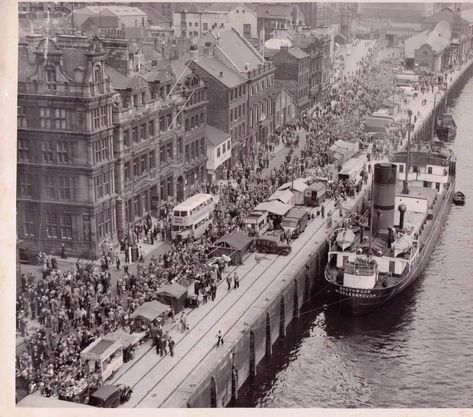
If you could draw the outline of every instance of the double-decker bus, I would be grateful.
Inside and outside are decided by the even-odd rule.
[[[217,202],[217,197],[210,194],[200,193],[192,196],[183,202],[174,207],[173,212],[171,234],[173,240],[183,240],[189,238],[189,237],[198,238],[203,235],[208,228],[212,221],[213,211]]]

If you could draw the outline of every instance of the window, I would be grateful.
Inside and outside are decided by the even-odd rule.
[[[169,196],[173,196],[173,178],[171,177],[167,179],[167,195]]]
[[[183,151],[183,141],[182,137],[180,137],[178,138],[177,147],[177,151],[178,155],[182,155]]]
[[[108,125],[108,123],[107,106],[101,106],[100,109],[101,121],[101,125],[104,126],[104,127]]]
[[[138,135],[138,128],[136,127],[135,126],[132,130],[133,141],[134,143],[138,143],[139,142]]]
[[[123,130],[124,145],[126,148],[130,147],[130,132],[129,130],[125,130],[124,132]]]
[[[53,212],[47,212],[46,215],[46,230],[47,238],[57,239],[58,237],[58,229],[57,214]]]
[[[149,153],[149,166],[150,170],[152,170],[156,168],[156,154],[154,150],[153,151]]]
[[[171,161],[173,158],[173,149],[172,142],[166,145],[167,151],[167,159],[168,157]]]
[[[171,125],[173,121],[172,118],[172,114],[168,114],[166,118],[167,120],[166,119],[167,125],[167,130],[171,129],[172,127]]]
[[[26,198],[32,198],[33,194],[33,189],[32,182],[33,180],[31,175],[27,174],[22,174],[24,175],[20,175],[20,180],[19,178],[20,184],[20,196]]]
[[[165,131],[165,118],[163,115],[161,118],[160,116],[159,122],[159,126],[160,132],[161,132]]]
[[[208,31],[208,23],[203,23],[203,31]]]
[[[432,167],[428,167],[428,174],[432,174]]]
[[[24,225],[24,236],[33,237],[35,236],[34,226],[36,221],[35,216],[36,218],[35,213],[31,210],[25,210]]]
[[[43,142],[42,145],[43,162],[47,163],[51,163],[53,160],[53,149],[54,151],[53,143],[51,142]]]
[[[220,146],[218,147],[217,148],[217,157],[219,158],[221,155],[221,150]]]
[[[44,183],[45,187],[44,187],[46,198],[47,199],[52,200],[56,200],[56,192],[55,181],[55,177],[51,176],[45,176],[44,179]]]
[[[55,68],[51,66],[47,66],[45,69],[46,75],[46,81],[49,83],[55,83],[56,81],[56,73]]]
[[[194,24],[195,27],[198,27],[198,23],[196,21]]]
[[[59,199],[62,200],[70,200],[71,195],[70,188],[70,181],[69,177],[64,176],[60,176],[58,177],[59,189]]]
[[[100,200],[104,196],[103,187],[103,179],[102,175],[97,175],[94,180],[95,184],[95,195],[96,201]]]
[[[133,175],[134,177],[138,177],[139,175],[139,167],[138,160],[136,157],[133,161]]]
[[[63,213],[62,215],[61,213],[61,238],[64,239],[72,239],[72,215],[67,213]]]
[[[41,107],[40,110],[40,127],[43,129],[51,129],[51,109]]]
[[[29,143],[27,139],[20,139],[19,137],[18,142],[18,159],[22,161],[29,161],[30,157],[29,150]]]
[[[111,193],[111,181],[110,183],[111,173],[109,172],[107,172],[103,174],[103,183],[104,195],[110,195]]]
[[[96,225],[97,231],[97,235],[98,239],[102,239],[104,235],[103,226],[104,221],[103,216],[103,212],[99,212],[96,217],[96,221],[97,227]]]
[[[251,37],[251,24],[244,24],[243,27],[243,35],[246,37]],[[244,13],[244,10],[243,11]]]
[[[153,120],[148,122],[148,132],[150,137],[154,137],[155,135],[155,121]]]
[[[201,138],[201,156],[205,156],[206,152],[205,142],[205,138]]]
[[[68,152],[69,144],[65,142],[61,141],[60,141],[56,143],[57,155],[57,159],[58,163],[69,163],[70,161],[69,155]]]
[[[147,160],[146,155],[142,155],[144,156],[141,156],[141,172],[142,174],[146,172],[147,170]]]
[[[165,146],[161,146],[160,149],[160,161],[161,163],[165,163],[166,159],[165,148]]]
[[[186,162],[189,162],[190,158],[190,154],[189,145],[186,145],[185,150],[185,158]]]
[[[146,127],[145,123],[144,125],[143,123],[140,128],[140,141],[141,141],[145,140],[146,132],[145,133]]]
[[[23,107],[22,106],[18,106],[17,111],[17,119],[18,127],[21,128],[27,127],[26,120],[26,118]]]
[[[124,174],[125,182],[131,181],[130,180],[130,162],[126,162],[124,166]]]
[[[146,102],[146,95],[144,91],[142,94],[141,92],[141,103],[143,106]]]
[[[193,26],[192,25],[192,22],[189,22],[189,27]]]
[[[399,168],[399,172],[402,173],[404,172],[404,165],[400,165]]]
[[[93,109],[93,124],[95,129],[99,129],[100,127],[100,111],[97,107],[97,109]]]

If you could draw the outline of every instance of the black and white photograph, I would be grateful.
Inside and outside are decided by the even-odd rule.
[[[14,381],[11,412],[48,413],[44,409],[61,408],[82,416],[106,408],[140,409],[237,408],[240,416],[248,409],[318,409],[307,415],[318,416],[326,410],[402,410],[448,410],[445,415],[469,415],[473,402],[473,147],[473,2],[447,3],[383,2],[87,2],[20,2],[14,5],[14,54],[1,54],[14,64],[15,73],[6,94],[14,128],[2,143],[12,147],[11,174],[2,176],[0,194],[5,228],[11,218],[12,230],[2,264],[9,265],[8,273],[2,272],[2,294],[12,299],[4,305],[9,314],[1,323],[13,330],[2,342],[15,347],[2,378]],[[13,209],[5,214],[3,206],[8,199]]]

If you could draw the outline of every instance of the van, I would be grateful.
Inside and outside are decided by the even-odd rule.
[[[293,238],[297,238],[306,228],[307,224],[309,220],[309,216],[306,210],[300,209],[291,209],[282,220],[281,225],[284,231],[290,233]]]
[[[319,206],[325,201],[326,197],[326,185],[321,182],[315,182],[308,187],[304,192],[304,199],[305,205],[310,206]]]
[[[261,253],[268,253],[282,255],[287,256],[291,251],[291,246],[281,241],[279,236],[266,235],[256,239],[256,250]]]
[[[260,236],[264,234],[269,228],[269,220],[267,211],[261,211],[255,210],[243,221],[248,231],[248,236]]]

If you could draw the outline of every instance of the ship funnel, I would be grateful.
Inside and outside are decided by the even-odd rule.
[[[401,231],[404,227],[404,219],[405,213],[407,209],[406,205],[404,204],[400,204],[398,207],[398,209],[400,213],[399,229],[401,229]]]
[[[389,163],[378,163],[374,166],[373,199],[373,207],[376,215],[372,216],[373,225],[372,226],[374,234],[388,234],[389,229],[394,227],[395,200],[396,188],[396,182],[397,168],[395,164]]]

